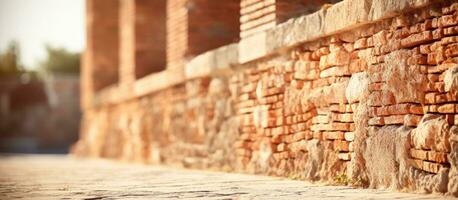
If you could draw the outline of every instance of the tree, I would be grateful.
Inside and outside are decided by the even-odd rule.
[[[20,49],[18,43],[15,41],[11,41],[8,46],[5,52],[4,53],[0,53],[0,75],[3,76],[7,76],[18,75],[22,73],[23,73],[24,69],[22,65],[20,63]]]
[[[47,53],[47,57],[46,60],[41,63],[41,68],[48,72],[67,73],[75,74],[79,73],[80,67],[80,53],[78,53],[70,52],[64,48],[52,47],[54,46],[47,45],[46,48]]]

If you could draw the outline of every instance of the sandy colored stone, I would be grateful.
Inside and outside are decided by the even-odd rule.
[[[458,97],[458,66],[456,66],[448,69],[445,73],[444,79],[445,87],[445,91],[449,92],[456,97]]]
[[[359,102],[362,98],[367,98],[368,95],[366,91],[368,90],[369,82],[369,78],[367,73],[365,72],[360,72],[362,73],[358,73],[352,74],[351,78],[345,92],[345,95],[349,103]]]
[[[417,66],[411,66],[407,65],[406,61],[411,55],[410,51],[404,50],[399,50],[386,55],[386,68],[383,72],[383,78],[386,82],[384,89],[390,91],[394,94],[396,102],[399,103],[422,103],[424,100],[424,90],[426,87],[426,76],[422,74],[421,69]]]
[[[436,115],[425,115],[420,122],[417,128],[412,131],[412,142],[414,146],[418,149],[432,149],[437,151],[446,152],[450,152],[450,144],[448,140],[449,138],[449,130],[450,128],[444,117]]]

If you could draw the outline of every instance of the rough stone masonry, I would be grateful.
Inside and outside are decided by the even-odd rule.
[[[372,188],[389,188],[401,190],[441,193],[458,196],[458,0],[346,0],[342,1],[284,0],[232,0],[215,2],[210,0],[168,0],[158,5],[141,4],[141,0],[87,0],[88,32],[87,50],[84,55],[82,107],[84,114],[79,141],[72,148],[73,155],[101,157],[141,162],[272,175],[316,181],[327,181]],[[152,12],[162,17],[146,17]],[[155,56],[159,45],[163,50]],[[166,63],[162,67],[154,63]]]

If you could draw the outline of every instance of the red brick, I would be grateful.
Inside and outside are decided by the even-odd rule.
[[[456,14],[452,15],[445,15],[440,18],[438,22],[440,27],[446,27],[456,25],[458,22],[458,15]]]
[[[447,153],[431,151],[429,151],[427,155],[428,157],[427,159],[430,161],[432,161],[440,163],[448,163]]]
[[[333,143],[334,150],[341,152],[348,152],[349,150],[349,142],[340,140],[335,140]]]
[[[451,44],[453,45],[449,45],[446,49],[445,52],[445,56],[449,58],[454,57],[458,55],[458,44]]]
[[[439,164],[430,162],[423,161],[423,167],[422,169],[428,172],[433,173],[438,173],[441,168],[443,168],[443,166]]]
[[[328,55],[321,56],[320,61],[320,69],[323,70],[328,68],[332,66],[340,66],[345,65],[350,63],[350,54],[344,50],[337,50],[339,51],[332,52]]]
[[[334,131],[336,132],[323,132],[323,138],[329,140],[343,140],[344,138],[344,132],[338,131]]]
[[[401,40],[401,44],[403,48],[408,48],[419,45],[424,43],[429,42],[433,40],[432,32],[430,31],[427,31],[423,32],[411,35],[408,37]]]
[[[414,105],[414,104],[410,106],[409,112],[413,114],[424,114],[423,107],[420,105]]]

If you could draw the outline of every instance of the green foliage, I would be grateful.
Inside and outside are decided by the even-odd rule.
[[[21,74],[24,70],[22,65],[20,65],[20,51],[18,43],[15,41],[11,41],[8,46],[5,52],[1,53],[0,54],[0,76],[12,76]]]
[[[49,72],[62,73],[70,73],[74,74],[79,73],[80,69],[80,53],[76,53],[70,52],[63,48],[54,47],[47,45],[46,47],[47,55],[47,59],[43,62],[41,64],[42,69]]]
[[[361,179],[360,178],[354,179],[349,178],[344,172],[337,174],[334,178],[334,183],[338,185],[344,185],[356,187],[362,187],[364,185]]]
[[[334,182],[339,185],[349,185],[349,184],[351,181],[347,176],[345,173],[339,173],[341,174],[337,174],[334,178]]]

